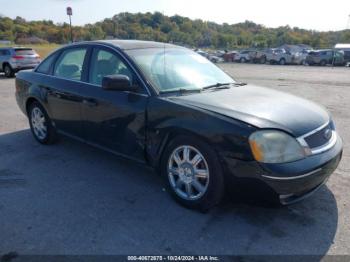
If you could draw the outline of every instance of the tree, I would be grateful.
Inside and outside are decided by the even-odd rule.
[[[319,48],[333,47],[338,42],[350,42],[350,30],[346,30],[334,32],[321,32],[296,28],[298,27],[283,26],[276,28],[267,28],[251,21],[247,21],[231,25],[226,23],[219,24],[198,19],[192,20],[188,18],[177,15],[171,16],[166,16],[159,12],[149,13],[151,12],[134,14],[125,12],[117,14],[112,17],[96,23],[73,27],[74,40],[87,40],[102,39],[108,36],[116,37],[122,39],[135,39],[152,40],[166,42],[171,42],[187,46],[220,48],[227,49],[231,48],[262,47],[275,47],[284,44],[307,44]],[[68,42],[70,38],[69,25],[66,23],[60,24],[56,24],[49,20],[37,21],[27,21],[19,16],[14,19],[6,17],[0,16],[0,39],[9,40],[15,40],[19,38],[38,37],[49,42],[62,44]]]

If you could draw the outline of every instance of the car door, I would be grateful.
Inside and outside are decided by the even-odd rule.
[[[334,51],[334,64],[337,65],[344,65],[345,63],[344,59],[344,55],[340,52],[338,51]]]
[[[58,131],[75,137],[81,138],[83,135],[82,129],[81,108],[81,104],[83,100],[81,95],[81,91],[84,87],[85,83],[82,81],[85,76],[85,61],[87,56],[88,48],[87,46],[85,47],[80,47],[68,48],[62,51],[62,52],[57,59],[53,69],[53,76],[49,76],[46,80],[42,82],[41,87],[46,91],[46,95],[48,110],[53,121]]]
[[[116,51],[107,47],[95,47],[92,51],[89,66],[89,74],[88,81],[90,86],[82,92],[84,101],[82,108],[86,140],[92,143],[138,160],[144,161],[145,128],[146,122],[145,116],[146,106],[148,99],[148,95],[145,88],[128,62]],[[133,84],[138,86],[138,91],[134,92],[105,90],[101,87],[103,76],[119,74],[128,76]]]

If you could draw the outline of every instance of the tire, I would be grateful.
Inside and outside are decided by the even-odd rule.
[[[283,58],[282,57],[279,61],[280,66],[281,65],[285,65],[286,64],[286,60]]]
[[[246,63],[246,59],[244,58],[240,58],[239,62],[240,60],[240,63]]]
[[[5,75],[7,78],[11,78],[14,77],[15,74],[14,71],[9,64],[5,64],[4,67],[4,71]]]
[[[41,105],[37,102],[33,102],[29,107],[28,113],[28,117],[31,130],[34,137],[39,143],[47,145],[49,144],[53,144],[57,140],[57,136],[55,128],[52,126],[52,122],[43,106]]]
[[[204,212],[220,203],[224,194],[224,177],[223,170],[216,154],[209,145],[196,137],[188,136],[177,136],[168,145],[163,153],[160,165],[161,169],[161,173],[172,196],[177,202],[186,207],[199,210]],[[185,152],[189,152],[186,162]],[[201,171],[201,173],[196,173],[196,169]],[[193,160],[197,164],[190,164]]]
[[[320,63],[321,66],[326,66],[327,65],[327,61],[326,60],[322,60]]]
[[[266,62],[266,57],[264,56],[260,58],[260,64],[265,64]]]

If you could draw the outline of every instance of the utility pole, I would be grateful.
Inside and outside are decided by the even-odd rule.
[[[67,15],[69,16],[70,26],[70,33],[71,43],[73,43],[73,34],[71,20],[72,13],[72,9],[71,7],[67,7],[66,12],[67,10]]]

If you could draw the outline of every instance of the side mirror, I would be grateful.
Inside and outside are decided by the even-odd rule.
[[[102,88],[106,90],[123,91],[136,91],[136,87],[134,86],[132,86],[131,82],[128,76],[124,75],[109,75],[102,78]]]

